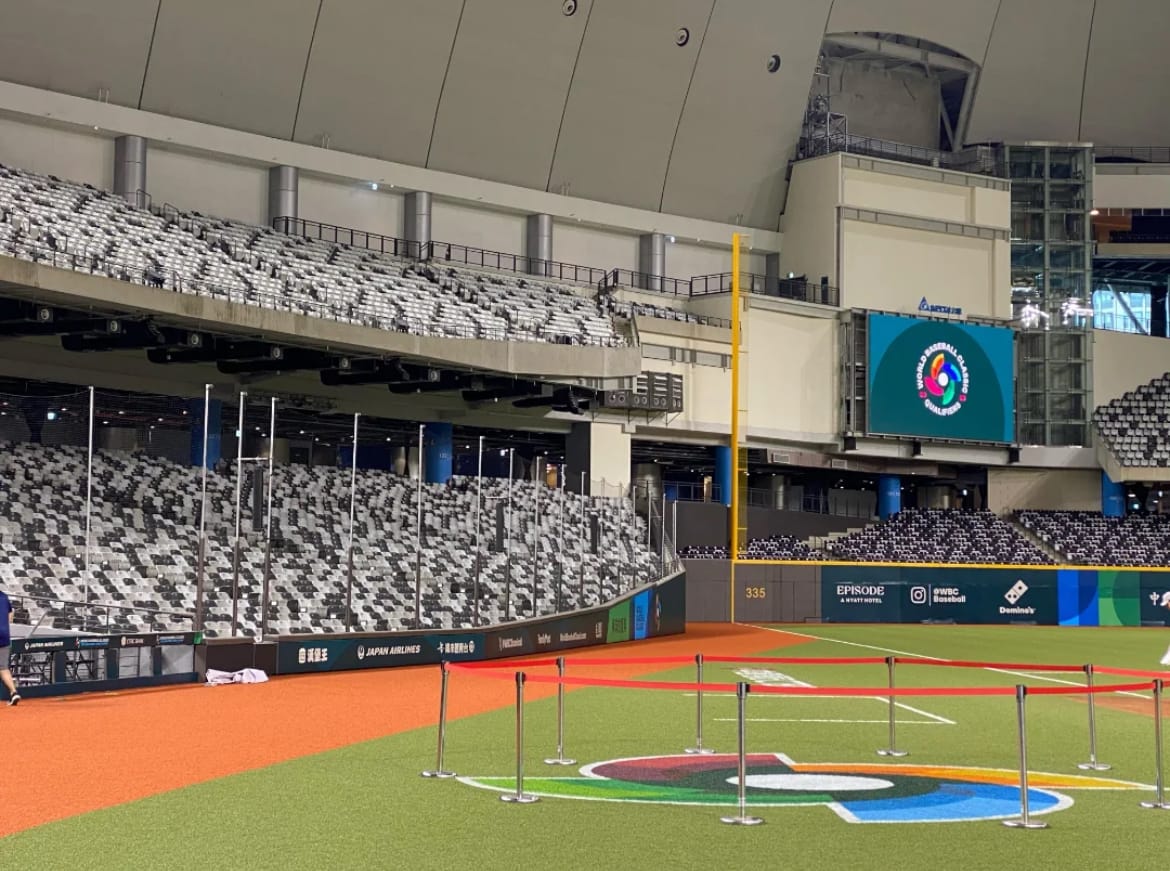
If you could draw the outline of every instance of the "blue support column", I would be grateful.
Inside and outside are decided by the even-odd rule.
[[[1101,476],[1101,506],[1102,514],[1106,517],[1119,518],[1125,516],[1125,495],[1123,485],[1112,481],[1103,469]]]
[[[726,506],[730,506],[732,493],[732,452],[729,446],[720,445],[715,447],[715,470],[714,483],[718,496],[719,501]]]
[[[222,457],[221,439],[223,402],[217,399],[211,399],[208,404],[208,427],[207,460],[208,468],[213,468]],[[191,420],[190,461],[191,466],[199,467],[203,459],[203,423],[204,403],[203,398],[189,400],[188,404],[189,416]]]
[[[879,519],[883,521],[900,512],[901,508],[901,484],[899,476],[891,475],[881,475],[878,481],[878,507]]]
[[[423,460],[424,482],[444,484],[452,477],[453,459],[453,425],[449,423],[427,423],[424,429],[424,455]]]

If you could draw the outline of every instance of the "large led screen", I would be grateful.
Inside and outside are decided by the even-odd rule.
[[[932,438],[997,442],[1015,441],[1014,402],[1014,349],[1012,329],[879,314],[868,315],[868,367],[869,377],[868,422],[870,433]]]

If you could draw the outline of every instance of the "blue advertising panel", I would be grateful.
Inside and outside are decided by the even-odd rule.
[[[946,439],[1011,443],[1015,440],[1014,399],[1014,342],[1012,329],[874,313],[868,316],[868,429],[870,433]]]

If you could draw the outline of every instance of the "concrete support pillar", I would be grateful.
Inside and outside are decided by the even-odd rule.
[[[452,477],[453,463],[453,425],[449,423],[427,423],[424,434],[423,457],[424,481],[427,483],[444,484]]]
[[[786,510],[787,483],[787,479],[785,475],[776,474],[769,476],[767,483],[767,489],[769,493],[769,507],[779,510]]]
[[[429,249],[432,238],[431,216],[432,212],[432,198],[430,192],[416,191],[405,194],[404,199],[404,230],[406,241],[417,244],[417,248],[413,244],[409,253],[425,260],[429,255]]]
[[[1123,485],[1112,481],[1106,472],[1102,469],[1101,478],[1101,506],[1102,514],[1106,517],[1119,518],[1125,516],[1125,494]]]
[[[725,445],[715,446],[715,471],[713,483],[713,497],[726,506],[730,506],[732,495],[732,452],[730,447]]]
[[[270,167],[268,175],[268,221],[270,227],[279,218],[289,218],[294,219],[298,218],[299,190],[299,171],[296,167],[281,165]]]
[[[550,262],[553,258],[553,223],[552,216],[547,214],[534,214],[528,216],[526,227],[526,249],[525,253],[528,260],[528,270],[531,275],[549,276],[550,272]]]
[[[765,293],[768,295],[779,295],[780,271],[780,257],[779,253],[772,253],[765,256]]]
[[[901,511],[901,486],[900,477],[895,475],[881,475],[878,482],[878,509],[879,519],[884,521]]]
[[[207,467],[212,469],[222,456],[221,434],[222,430],[222,400],[211,399],[208,404],[207,447]],[[203,457],[203,431],[204,399],[189,399],[188,405],[190,424],[190,465],[196,467],[201,465]]]
[[[631,477],[630,435],[622,425],[606,423],[578,423],[573,425],[566,441],[567,489],[573,492],[580,492],[582,472],[584,473],[586,494],[596,496],[607,495],[611,497],[627,492]]]
[[[259,443],[259,450],[256,456],[267,459],[271,449],[274,465],[289,465],[291,455],[291,446],[287,438],[262,438]]]
[[[114,175],[114,193],[139,208],[147,208],[147,160],[148,144],[144,137],[133,135],[125,135],[115,138]]]
[[[114,451],[133,452],[139,449],[140,445],[139,433],[137,429],[128,427],[108,427],[102,426],[95,429],[95,441],[97,449],[104,451]]]
[[[640,510],[644,510],[645,501],[648,495],[652,505],[658,506],[662,498],[662,466],[657,463],[639,463],[634,466],[634,494]]]
[[[666,270],[665,237],[662,233],[651,233],[640,236],[639,243],[639,271],[642,275],[640,286],[645,289],[659,291],[663,289],[663,280]]]

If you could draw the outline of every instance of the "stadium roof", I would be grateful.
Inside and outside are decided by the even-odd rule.
[[[0,0],[0,79],[299,142],[543,190],[706,219],[774,229],[817,58],[826,34],[883,33],[917,38],[963,56],[980,68],[965,141],[1042,140],[1132,145],[1170,141],[1170,117],[1162,106],[1170,77],[1170,7],[1162,0],[577,0],[104,0],[100,2]],[[777,72],[768,71],[773,54],[781,60]]]

